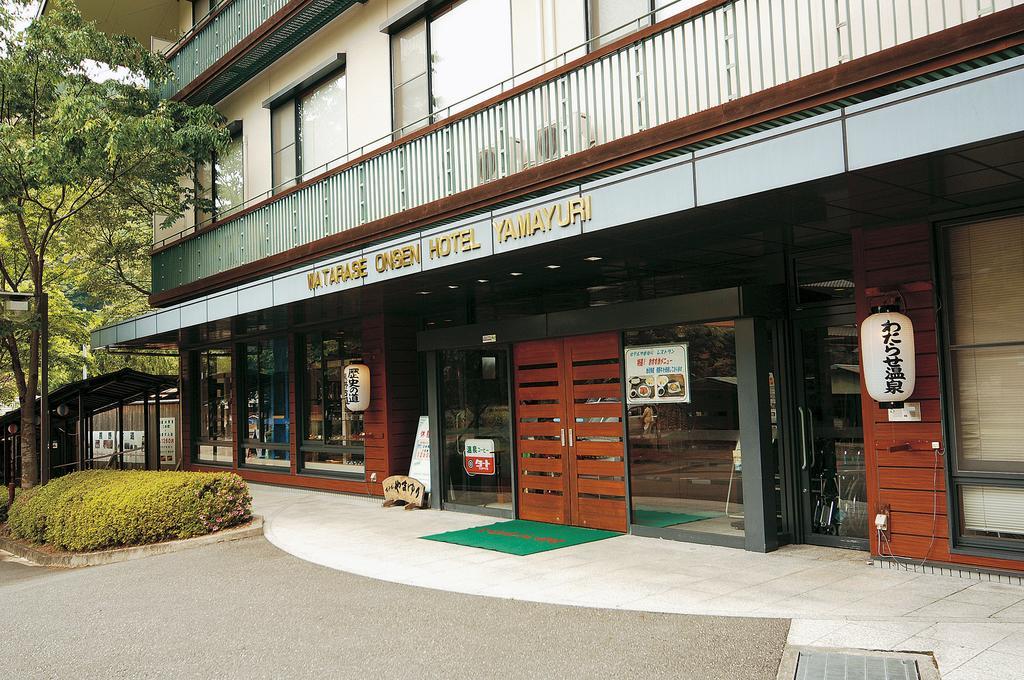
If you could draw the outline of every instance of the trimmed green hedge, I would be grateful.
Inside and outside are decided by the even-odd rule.
[[[9,512],[8,525],[14,536],[37,543],[45,543],[66,551],[92,551],[121,546],[139,545],[203,535],[246,522],[251,518],[251,497],[244,481],[233,473],[218,473],[96,470],[73,473],[19,494]]]

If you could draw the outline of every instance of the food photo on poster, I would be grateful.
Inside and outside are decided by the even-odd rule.
[[[627,347],[625,351],[625,361],[627,404],[670,403],[674,402],[687,403],[691,401],[689,379],[688,343],[653,345]]]

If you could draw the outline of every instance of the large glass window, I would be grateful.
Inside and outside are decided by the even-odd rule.
[[[271,113],[272,173],[273,190],[275,193],[294,184],[297,173],[298,153],[297,155],[295,104],[291,102],[274,108]]]
[[[392,36],[393,102],[395,128],[405,133],[425,123],[424,117],[431,113],[436,120],[467,108],[497,93],[499,83],[513,76],[511,6],[509,0],[458,0],[427,19],[420,20]]]
[[[298,106],[299,125],[300,165],[304,177],[323,171],[327,163],[336,160],[348,151],[347,120],[347,80],[343,72],[328,79],[301,97]]]
[[[404,29],[392,37],[392,81],[394,85],[393,97],[395,121],[394,126],[402,135],[428,123],[427,117],[430,112],[427,69],[426,22],[421,20]]]
[[[513,507],[509,365],[508,351],[503,350],[451,350],[439,352],[442,392],[441,408],[443,459],[443,498],[446,503],[485,507],[511,512]]]
[[[233,459],[233,408],[232,403],[235,395],[232,375],[232,358],[230,349],[219,348],[199,351],[198,372],[198,390],[197,399],[199,415],[199,429],[196,439],[196,462],[204,463],[231,464]]]
[[[484,0],[461,0],[432,20],[429,27],[432,100],[434,112],[446,115],[468,107],[492,94],[488,92],[467,101],[470,96],[480,93],[490,86],[512,76],[511,11],[508,1]]]
[[[239,132],[232,136],[231,140],[223,151],[215,155],[213,175],[215,218],[220,219],[239,209],[244,201],[244,164],[243,135]]]
[[[650,25],[651,21],[649,14],[654,8],[653,0],[588,0],[590,36],[593,40],[590,47],[598,47],[610,43],[643,27]],[[607,32],[608,36],[598,38]]]
[[[626,350],[641,348],[671,348],[674,358],[681,355],[684,344],[688,367],[685,373],[653,377],[650,386],[634,377],[627,386],[634,404],[628,407],[628,424],[632,522],[637,525],[744,536],[744,516],[736,364],[735,331],[732,322],[680,325],[625,333]],[[650,397],[650,403],[634,402]]]
[[[1020,417],[1024,386],[1024,215],[989,221],[951,226],[943,231],[948,265],[946,316],[948,331],[948,365],[954,413],[955,474],[957,478],[961,535],[981,540],[1024,543],[1024,420]]]
[[[361,361],[361,347],[358,335],[334,333],[308,335],[305,341],[305,376],[303,388],[303,421],[302,464],[305,471],[341,473],[363,477],[365,470],[365,450],[362,436],[364,429],[363,413],[350,411],[346,406],[344,366]]]
[[[282,337],[251,342],[244,344],[244,391],[246,410],[245,438],[243,442],[246,465],[285,468],[290,467],[290,435],[288,340]]]

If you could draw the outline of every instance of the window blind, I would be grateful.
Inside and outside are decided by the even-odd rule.
[[[963,527],[965,532],[974,532],[1008,534],[1024,536],[1024,489],[991,486],[965,485],[961,488]]]
[[[1024,423],[1020,405],[1024,392],[1024,215],[956,226],[945,230],[950,276],[949,286],[950,360],[953,376],[951,387],[955,404],[958,471],[1024,472]]]

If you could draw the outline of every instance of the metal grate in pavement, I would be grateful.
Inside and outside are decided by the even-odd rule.
[[[920,680],[916,660],[887,656],[874,656],[867,654],[832,652],[800,652],[798,659],[795,680]]]

